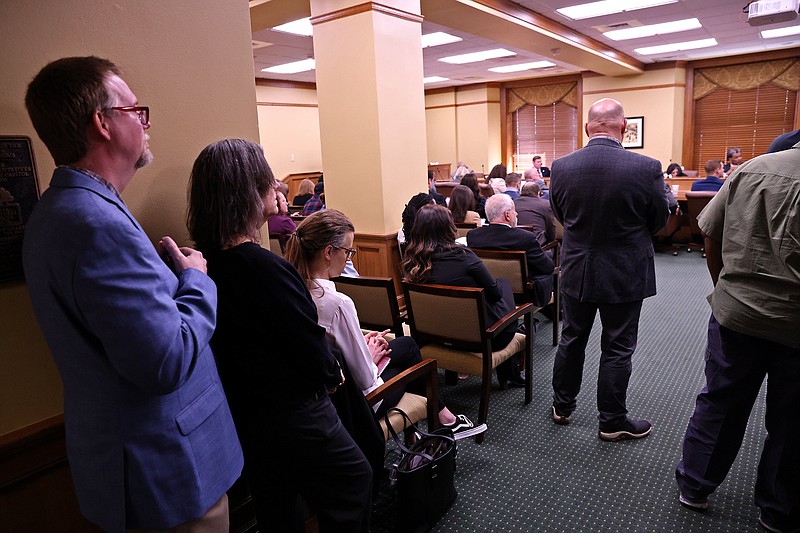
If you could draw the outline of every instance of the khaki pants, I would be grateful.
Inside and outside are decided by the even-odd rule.
[[[196,519],[166,530],[127,529],[127,533],[228,533],[229,527],[228,496],[225,494],[202,516]]]

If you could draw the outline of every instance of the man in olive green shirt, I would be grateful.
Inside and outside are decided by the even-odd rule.
[[[703,511],[708,507],[707,498],[725,478],[740,448],[751,410],[765,377],[768,377],[766,427],[768,434],[761,457],[755,489],[755,502],[760,510],[759,524],[769,531],[786,532],[800,529],[800,148],[799,144],[783,152],[761,156],[742,164],[697,218],[704,235],[708,266],[715,289],[710,298],[712,313],[709,324],[705,366],[706,384],[697,397],[696,407],[687,429],[683,445],[683,457],[676,469],[681,504],[692,510]]]

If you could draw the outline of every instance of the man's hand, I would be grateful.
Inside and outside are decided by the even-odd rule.
[[[174,268],[175,273],[177,274],[188,268],[193,268],[207,274],[207,263],[201,252],[189,247],[178,247],[174,240],[170,236],[165,236],[159,242],[157,248],[158,253],[167,264]]]

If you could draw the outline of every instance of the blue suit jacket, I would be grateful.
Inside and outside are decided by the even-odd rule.
[[[64,387],[64,408],[68,457],[82,514],[108,531],[122,531],[126,528],[166,529],[201,516],[226,492],[241,473],[243,457],[209,344],[215,326],[216,286],[204,273],[190,268],[176,277],[164,263],[127,207],[108,189],[83,173],[59,167],[26,226],[23,256],[26,279],[36,316],[61,374]]]
[[[720,179],[715,176],[707,176],[706,178],[699,180],[694,181],[691,186],[691,191],[713,191],[715,192],[719,190],[725,182],[724,180]]]
[[[553,162],[550,186],[550,200],[554,215],[564,225],[560,288],[567,295],[584,302],[617,303],[637,301],[656,293],[652,237],[666,223],[669,213],[660,161],[625,150],[612,139],[596,138],[589,141],[585,147]]]

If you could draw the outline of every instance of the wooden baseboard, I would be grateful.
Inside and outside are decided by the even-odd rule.
[[[81,517],[67,460],[63,419],[63,415],[58,415],[0,437],[0,523],[4,532],[9,533],[39,531],[58,532],[98,532],[103,530]]]

